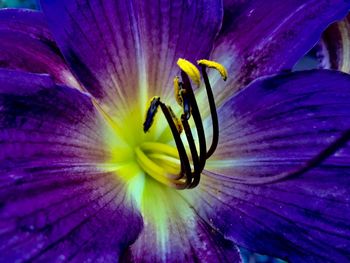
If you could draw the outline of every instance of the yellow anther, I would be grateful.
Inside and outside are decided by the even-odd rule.
[[[175,98],[178,104],[181,106],[183,105],[183,99],[181,95],[180,86],[180,84],[179,77],[175,77],[174,80],[174,88]]]
[[[225,82],[227,80],[228,74],[226,68],[221,64],[214,61],[212,61],[203,59],[198,61],[197,60],[198,65],[203,65],[209,67],[207,68],[212,68],[217,70],[219,72]]]
[[[168,106],[169,111],[175,124],[179,134],[181,134],[183,130],[183,127],[181,121],[177,118],[175,114],[172,110],[171,107]]]
[[[188,61],[184,59],[180,58],[179,60],[178,58],[177,64],[180,68],[183,71],[187,74],[194,83],[198,86],[200,85],[200,73],[198,69],[195,65]]]

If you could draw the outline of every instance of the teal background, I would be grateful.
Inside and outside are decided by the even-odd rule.
[[[0,0],[0,8],[13,7],[31,8],[35,8],[37,7],[36,2],[35,0]]]

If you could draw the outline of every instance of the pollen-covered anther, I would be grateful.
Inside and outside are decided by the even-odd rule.
[[[197,61],[198,65],[204,66],[210,68],[216,69],[219,72],[225,82],[227,80],[228,74],[226,68],[221,64],[217,62],[204,59]]]
[[[177,75],[174,79],[173,84],[174,82],[174,92],[175,98],[177,102],[180,106],[183,106],[183,103],[182,94],[181,94],[183,89],[182,89],[180,81],[178,76]]]
[[[183,130],[183,127],[180,120],[177,117],[170,106],[167,106],[170,114],[172,116],[174,123],[176,126],[179,134],[181,134]]]
[[[180,58],[179,60],[178,58],[177,64],[182,71],[186,73],[191,80],[198,86],[200,85],[200,73],[197,67],[193,64],[187,60],[185,59]]]
[[[176,101],[182,108],[181,118],[178,118],[170,106],[163,103],[159,97],[153,97],[150,101],[147,110],[144,125],[144,131],[147,132],[151,126],[158,109],[160,107],[172,133],[176,148],[168,151],[172,146],[157,145],[153,144],[153,151],[148,152],[146,145],[137,148],[136,151],[138,162],[145,172],[158,181],[166,185],[179,189],[194,188],[199,184],[201,174],[205,166],[206,161],[213,153],[217,147],[219,132],[218,120],[214,98],[207,73],[206,68],[213,68],[219,71],[225,81],[227,77],[227,73],[225,68],[219,63],[207,60],[199,60],[197,64],[201,65],[202,75],[207,93],[212,120],[212,144],[207,152],[205,132],[201,115],[192,86],[192,82],[200,86],[200,73],[197,67],[190,62],[184,59],[179,59],[177,63],[181,70],[181,81],[179,77],[174,77],[174,92]],[[193,130],[188,119],[193,118],[196,138],[193,135]],[[186,143],[184,143],[180,133],[185,132]],[[177,154],[173,153],[177,150]]]
[[[151,127],[154,121],[155,116],[158,110],[158,109],[160,102],[160,97],[156,96],[155,96],[149,101],[145,118],[145,123],[144,121],[143,128],[144,132],[147,132]]]

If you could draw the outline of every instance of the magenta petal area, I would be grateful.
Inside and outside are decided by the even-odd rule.
[[[350,7],[350,2],[345,0],[302,0],[282,1],[274,0],[270,1],[258,0],[249,1],[225,0],[223,5],[225,10],[223,27],[215,44],[212,58],[222,63],[228,68],[229,76],[227,85],[218,84],[216,88],[218,100],[225,101],[228,95],[242,88],[256,78],[266,75],[273,74],[288,70],[318,42],[322,33],[330,23],[343,18],[347,13]]]
[[[72,69],[86,88],[102,105],[107,104],[104,108],[111,115],[120,115],[126,107],[130,107],[130,102],[142,97],[144,103],[155,94],[163,97],[172,95],[173,79],[179,72],[176,62],[178,58],[183,57],[194,62],[201,58],[207,58],[212,48],[214,39],[220,27],[222,18],[222,7],[220,1],[206,0],[182,1],[177,0],[173,1],[165,0],[158,1],[148,0],[117,1],[112,0],[42,0],[41,5],[46,16],[50,27],[61,50]]]
[[[281,75],[259,79],[232,98],[219,109],[220,141],[217,151],[209,161],[198,188],[194,208],[199,211],[199,215],[204,218],[227,238],[242,246],[254,251],[279,257],[292,262],[349,262],[350,255],[350,147],[348,142],[350,138],[350,75],[338,72],[321,70]],[[191,192],[191,198],[196,195]]]
[[[0,157],[0,248],[1,262],[58,262],[65,261],[88,262],[116,262],[124,249],[135,240],[142,227],[142,220],[131,202],[126,197],[124,184],[118,181],[118,177],[115,173],[103,171],[99,166],[110,155],[103,146],[102,132],[105,124],[92,104],[90,97],[75,89],[55,84],[51,78],[47,76],[0,69],[0,142],[1,146]]]
[[[51,75],[56,82],[72,86],[73,87],[79,87],[79,85],[74,77],[55,43],[47,26],[47,24],[42,13],[37,11],[18,9],[0,9],[0,68],[4,68],[24,71],[34,73],[47,73]]]

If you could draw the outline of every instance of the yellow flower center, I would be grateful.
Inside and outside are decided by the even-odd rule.
[[[218,140],[218,121],[214,99],[206,70],[208,68],[215,68],[225,80],[227,76],[225,68],[216,62],[205,60],[197,61],[202,69],[202,75],[206,88],[209,105],[212,117],[213,129],[213,136],[212,143],[208,150],[201,115],[191,83],[199,86],[201,77],[198,68],[188,61],[180,58],[177,63],[181,70],[181,78],[175,77],[174,82],[175,98],[180,107],[178,114],[174,113],[171,106],[167,105],[158,97],[154,97],[150,100],[145,116],[138,110],[139,105],[131,106],[129,114],[122,122],[124,127],[120,127],[111,120],[110,121],[114,131],[117,135],[118,139],[108,141],[113,153],[111,163],[115,164],[112,169],[117,170],[119,175],[128,182],[136,175],[143,175],[169,187],[180,189],[187,189],[196,187],[200,181],[200,175],[204,168],[207,159],[212,155],[216,148]]]
[[[213,96],[206,72],[207,68],[216,68],[225,80],[227,72],[221,65],[204,59],[198,62],[202,70],[202,76],[206,89],[212,120],[213,137],[211,145],[207,148],[203,124],[194,93],[191,87],[192,83],[198,86],[201,78],[200,73],[196,66],[185,60],[181,59],[177,62],[181,70],[181,77],[174,77],[175,100],[179,105],[172,105],[175,111],[158,97],[152,98],[145,112],[140,110],[143,106],[137,98],[128,109],[127,114],[122,117],[118,116],[118,121],[114,120],[97,105],[96,106],[109,124],[110,129],[104,130],[106,146],[112,154],[101,169],[116,173],[116,180],[121,180],[125,186],[126,198],[131,200],[136,204],[143,216],[144,222],[148,230],[156,234],[157,243],[164,244],[170,235],[168,226],[180,213],[182,218],[191,219],[193,215],[191,210],[180,197],[182,193],[176,189],[190,189],[196,187],[200,182],[200,176],[207,160],[216,149],[218,137],[218,120]]]

